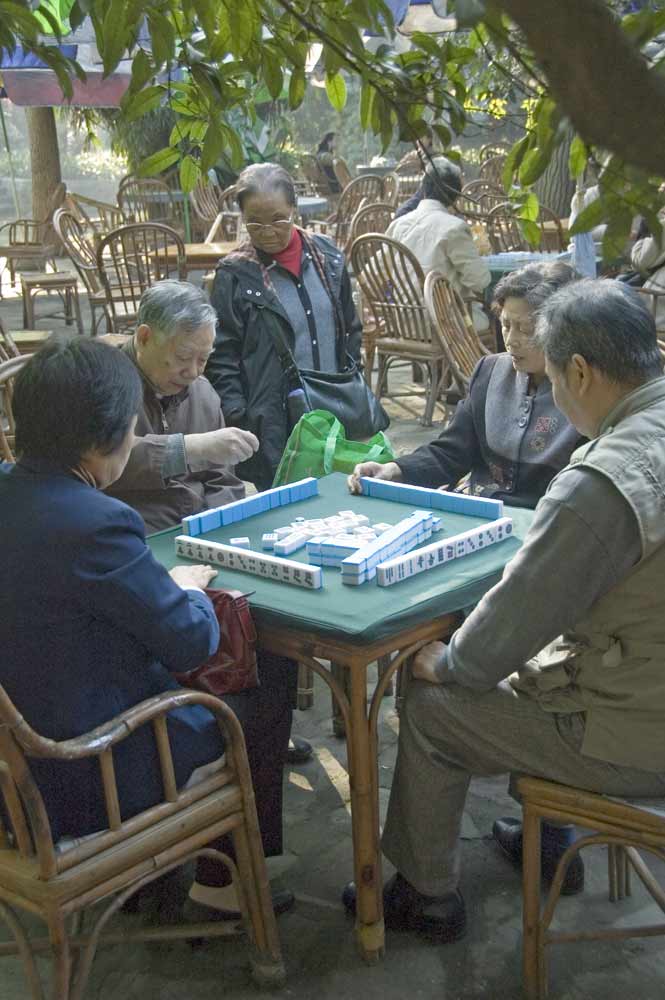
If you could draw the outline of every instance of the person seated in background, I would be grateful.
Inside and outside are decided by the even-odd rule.
[[[426,275],[433,270],[440,271],[462,298],[468,300],[475,296],[481,298],[491,279],[489,268],[479,253],[468,224],[451,210],[461,191],[462,182],[460,169],[444,157],[437,157],[426,169],[422,184],[423,198],[414,210],[392,221],[385,235],[402,243],[414,254]],[[476,331],[481,334],[489,330],[489,319],[479,302],[470,302],[469,306]]]
[[[317,147],[315,154],[317,160],[327,179],[331,194],[340,194],[342,189],[334,169],[335,145],[335,138],[336,134],[333,130],[325,134]]]
[[[216,313],[202,290],[187,282],[164,280],[147,289],[140,300],[135,335],[120,348],[135,366],[141,378],[143,392],[131,451],[124,470],[105,492],[131,506],[140,514],[148,531],[173,528],[183,517],[245,497],[245,486],[234,474],[234,465],[251,457],[258,449],[258,440],[250,431],[225,426],[219,397],[202,373],[214,346]],[[235,709],[244,725],[251,725],[254,712],[273,716],[275,727],[285,738],[283,751],[270,760],[250,755],[252,767],[273,768],[272,780],[277,781],[282,762],[303,763],[313,755],[310,743],[298,736],[290,737],[291,719],[297,684],[297,669],[294,661],[262,652],[258,655],[262,682],[260,689],[240,694]]]
[[[143,393],[132,449],[125,470],[109,489],[109,494],[133,506],[142,517],[148,532],[171,527],[186,516],[242,498],[245,494],[244,484],[234,475],[234,465],[251,457],[258,448],[258,441],[250,432],[225,425],[219,397],[203,374],[214,343],[217,314],[202,290],[188,282],[165,280],[153,285],[144,292],[139,305],[135,334],[121,348],[135,365],[141,377]]]
[[[479,361],[472,375],[467,397],[458,403],[451,422],[436,439],[413,452],[385,465],[370,461],[357,465],[349,481],[351,491],[360,492],[359,477],[366,476],[431,488],[447,488],[453,491],[461,479],[470,473],[469,490],[470,494],[500,499],[513,506],[534,508],[551,480],[568,462],[572,451],[581,443],[579,434],[556,407],[545,368],[545,358],[534,338],[537,311],[555,291],[575,279],[575,273],[566,263],[554,262],[527,266],[504,276],[495,288],[493,307],[500,316],[508,353],[489,355]]]
[[[168,573],[154,558],[145,542],[143,521],[135,510],[103,492],[121,475],[131,453],[144,390],[137,368],[119,349],[85,338],[51,338],[17,375],[12,398],[16,424],[16,465],[0,464],[0,645],[0,681],[20,712],[41,735],[57,741],[79,737],[144,700],[178,688],[173,674],[195,670],[218,648],[219,628],[211,601],[202,591],[217,573],[211,566],[180,565]],[[34,759],[29,765],[44,799],[54,840],[87,835],[108,825],[96,759],[66,762]],[[152,726],[137,729],[113,754],[121,814],[126,819],[163,800],[161,771]],[[219,758],[225,747],[216,719],[202,706],[184,706],[169,713],[167,722],[178,788],[185,784],[195,769]],[[268,769],[254,768],[253,781],[266,854],[281,849],[281,768],[274,780]],[[236,920],[238,907],[227,871],[214,862],[199,862],[193,896]],[[287,721],[266,713],[244,727],[250,758],[280,754],[288,736]],[[214,846],[233,852],[229,837]],[[277,902],[282,909],[293,901],[287,893]],[[233,709],[240,696],[224,699]]]
[[[382,844],[397,873],[384,887],[384,918],[388,927],[417,930],[445,942],[459,938],[465,932],[465,905],[459,889],[461,858],[459,833],[468,789],[472,777],[522,773],[610,796],[662,797],[665,793],[665,688],[662,681],[665,646],[665,383],[653,319],[640,294],[616,281],[586,279],[561,288],[541,307],[535,335],[558,407],[588,440],[553,481],[539,504],[521,549],[506,566],[501,581],[490,589],[448,642],[431,642],[416,654],[400,718],[399,748]],[[551,881],[561,856],[574,838],[574,828],[542,823],[542,879]],[[502,819],[494,824],[495,841],[512,862],[522,864],[523,830],[518,819]],[[565,872],[564,891],[571,894],[584,888],[583,860],[576,854]],[[355,906],[354,886],[343,894],[347,908]]]
[[[645,296],[645,301],[650,303],[653,299],[653,312],[655,317],[657,330],[662,332],[665,328],[665,237],[652,235],[645,222],[631,251],[631,263],[640,276],[640,284],[644,289],[658,294],[651,296]],[[665,224],[665,209],[661,209],[658,217],[661,224]]]

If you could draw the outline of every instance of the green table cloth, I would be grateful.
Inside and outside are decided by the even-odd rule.
[[[312,591],[241,572],[222,569],[211,583],[211,587],[226,587],[251,593],[250,604],[257,625],[280,626],[346,640],[353,639],[363,644],[379,640],[445,614],[459,611],[472,605],[500,578],[504,566],[517,551],[533,517],[533,511],[507,507],[504,514],[513,518],[514,533],[512,537],[485,550],[445,564],[387,588],[379,587],[374,580],[356,588],[342,584],[340,571],[332,567],[323,567],[323,590]],[[206,533],[205,539],[228,543],[231,537],[249,536],[252,549],[261,552],[261,534],[288,525],[297,515],[309,519],[328,516],[349,509],[365,514],[374,522],[396,523],[412,512],[410,505],[348,494],[346,475],[334,473],[319,480],[320,495],[288,506],[274,509],[241,522]],[[168,569],[178,564],[192,564],[175,556],[174,538],[183,531],[178,527],[150,535],[147,541],[156,559]],[[436,511],[442,517],[443,529],[433,540],[456,534],[484,521],[484,519]],[[307,563],[306,550],[301,549],[289,558]]]

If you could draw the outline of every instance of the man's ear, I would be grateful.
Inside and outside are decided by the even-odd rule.
[[[137,327],[135,334],[136,340],[140,347],[146,347],[152,336],[152,331],[149,325],[145,324],[142,324]]]
[[[569,382],[569,388],[574,391],[577,395],[582,396],[587,394],[591,388],[594,382],[595,374],[593,369],[582,355],[578,354],[574,354],[570,360],[567,373]]]

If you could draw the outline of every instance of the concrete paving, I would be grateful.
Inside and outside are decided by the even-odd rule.
[[[356,952],[352,920],[345,915],[339,901],[342,885],[352,877],[351,829],[345,743],[332,735],[329,692],[316,677],[314,708],[295,715],[294,731],[313,742],[316,757],[308,764],[285,770],[285,855],[270,862],[272,876],[297,892],[296,909],[278,919],[288,979],[281,996],[301,1000],[434,1000],[513,1000],[521,996],[521,919],[520,874],[504,861],[491,842],[491,825],[496,816],[517,813],[503,778],[476,780],[471,787],[463,826],[464,860],[461,886],[468,907],[469,929],[465,940],[446,946],[431,945],[411,934],[388,933],[385,960],[372,968],[364,965]],[[243,941],[216,941],[194,949],[186,943],[110,947],[99,951],[85,1000],[210,1000],[219,996],[240,1000],[257,995],[248,975]],[[665,956],[658,938],[643,938],[621,943],[559,946],[551,951],[550,994],[553,1000],[661,1000],[665,993]],[[607,854],[601,847],[586,850],[587,886],[582,895],[560,901],[556,925],[571,927],[643,925],[663,917],[642,888],[635,885],[633,897],[614,905],[607,901]],[[397,744],[398,722],[392,697],[383,702],[380,727],[380,798],[383,813],[387,804]],[[400,453],[437,434],[437,428],[426,430],[396,405],[389,406],[394,419],[389,434]],[[0,958],[0,1000],[24,1000],[29,994],[17,959]],[[0,315],[9,325],[21,326],[18,301],[6,298],[0,302]],[[135,917],[117,917],[118,923],[150,920],[149,912]],[[653,865],[662,882],[665,877],[665,865]]]

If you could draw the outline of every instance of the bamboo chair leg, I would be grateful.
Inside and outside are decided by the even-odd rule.
[[[338,664],[331,662],[330,668],[332,676],[341,686],[350,701],[350,671]],[[333,734],[339,738],[344,738],[346,734],[344,719],[343,715],[333,694],[332,697],[332,720]]]
[[[422,426],[427,427],[432,426],[432,420],[438,393],[438,380],[436,376],[436,363],[429,362],[427,366],[428,374],[428,378],[427,397],[425,411],[421,420]]]
[[[274,989],[285,985],[286,977],[265,863],[262,851],[258,849],[244,827],[238,827],[233,832],[234,847],[239,878],[239,900],[245,924],[251,939],[250,963],[253,981],[260,987]],[[257,827],[255,840],[259,840]]]
[[[379,658],[377,662],[377,671],[379,679],[382,677],[389,668],[392,660],[390,654]],[[391,680],[385,690],[384,697],[389,697],[393,695],[394,691],[394,685],[392,680]]]
[[[313,671],[305,664],[300,663],[298,667],[297,700],[297,708],[302,711],[310,709],[313,705],[314,701],[313,688]]]
[[[0,900],[0,916],[11,932],[16,944],[16,949],[22,959],[24,971],[30,990],[31,1000],[44,1000],[43,987],[38,973],[29,939],[20,920],[13,909]]]
[[[540,921],[541,838],[540,817],[532,811],[526,802],[523,811],[523,987],[526,1000],[542,1000],[546,995],[546,968]]]
[[[608,844],[608,871],[609,893],[609,902],[618,902],[617,877],[617,846],[613,844]]]
[[[52,915],[49,921],[49,935],[51,942],[53,961],[52,991],[51,992],[52,1000],[70,1000],[71,964],[70,946],[64,919],[59,915]]]

